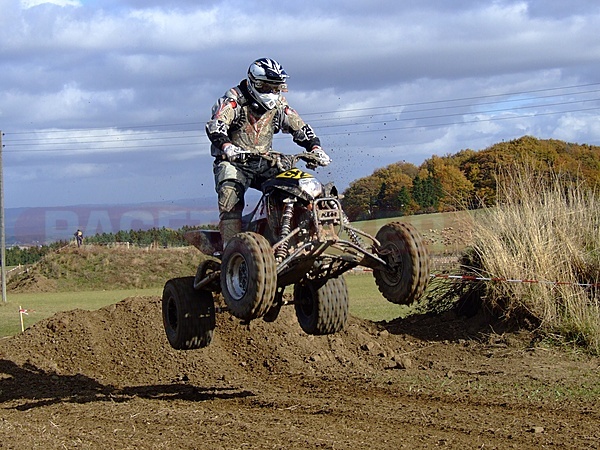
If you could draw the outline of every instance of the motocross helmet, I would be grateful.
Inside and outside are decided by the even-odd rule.
[[[259,105],[267,110],[270,110],[275,108],[281,92],[287,92],[286,79],[289,77],[281,65],[275,60],[268,58],[260,58],[253,62],[248,69],[248,89],[252,97]]]

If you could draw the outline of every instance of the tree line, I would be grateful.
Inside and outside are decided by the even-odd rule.
[[[540,172],[557,173],[566,178],[586,183],[594,189],[600,185],[600,147],[583,144],[575,144],[557,140],[542,140],[527,135],[517,139],[500,143],[480,151],[466,149],[453,154],[428,158],[419,166],[405,162],[398,162],[377,170],[371,175],[354,181],[344,192],[343,207],[351,221],[475,208],[494,205],[496,201],[496,185],[499,178],[510,172],[512,165],[525,163]]]
[[[69,243],[65,241],[58,241],[50,244],[32,247],[16,247],[6,248],[5,257],[6,266],[15,266],[32,264],[40,260],[45,255],[51,252],[53,252],[66,245]]]
[[[204,225],[200,226],[185,226],[176,230],[165,228],[154,228],[146,230],[121,230],[115,233],[101,233],[91,236],[84,237],[84,244],[103,245],[108,245],[118,243],[128,243],[135,246],[143,247],[147,247],[152,245],[162,247],[179,247],[188,245],[184,238],[184,234],[188,231],[196,229],[215,229],[215,225]],[[13,247],[6,250],[5,258],[7,266],[14,266],[32,264],[38,261],[47,254],[56,251],[65,246],[70,244],[66,241],[59,241],[46,245],[27,247]]]
[[[85,242],[89,244],[106,245],[114,243],[127,243],[141,247],[145,247],[153,245],[161,247],[179,247],[188,245],[187,241],[183,238],[187,231],[199,229],[216,229],[216,226],[212,225],[188,226],[187,225],[175,230],[166,227],[158,228],[153,228],[146,230],[121,230],[115,233],[102,233],[86,238]]]
[[[428,158],[419,166],[405,162],[398,162],[377,170],[371,175],[354,181],[344,192],[342,201],[344,209],[351,221],[475,208],[494,205],[496,201],[496,185],[498,177],[510,170],[512,164],[525,162],[539,171],[550,173],[560,173],[565,177],[587,183],[592,188],[600,187],[600,147],[583,144],[575,144],[557,140],[541,140],[527,135],[511,141],[499,143],[480,151],[465,149],[455,154]],[[216,229],[214,225],[203,225],[198,227],[183,227],[177,230],[158,228],[147,230],[122,230],[115,233],[104,233],[85,237],[85,243],[103,245],[115,243],[127,243],[140,246],[156,245],[164,247],[185,246],[184,232],[194,229]],[[49,245],[26,248],[11,248],[6,250],[6,266],[31,264],[37,261],[46,254],[68,244],[67,242],[57,242]]]

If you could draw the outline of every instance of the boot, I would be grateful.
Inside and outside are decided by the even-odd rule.
[[[223,248],[224,250],[228,241],[235,235],[240,232],[242,227],[242,223],[241,219],[221,219],[219,223],[219,229],[223,243]]]

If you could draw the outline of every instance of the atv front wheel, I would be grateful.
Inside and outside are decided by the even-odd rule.
[[[189,350],[201,348],[208,346],[212,339],[216,322],[215,315],[214,300],[211,292],[206,290],[194,290],[194,277],[183,277],[169,280],[164,286],[162,300],[162,309],[163,323],[167,338],[171,346],[178,350]]]
[[[329,279],[325,282],[321,280],[313,280],[296,284],[294,288],[294,302],[297,319],[301,327],[307,334],[316,335],[322,335],[333,334],[341,331],[345,328],[348,318],[348,310],[349,306],[347,286],[344,277]]]
[[[429,256],[421,237],[413,226],[405,223],[393,222],[381,227],[375,238],[381,243],[376,252],[389,266],[388,270],[375,269],[373,273],[379,290],[384,297],[389,301],[396,304],[410,304],[417,300],[422,294],[429,281]]]
[[[220,280],[223,297],[232,315],[244,321],[252,320],[263,316],[271,307],[275,296],[277,285],[277,272],[276,263],[272,249],[266,238],[254,232],[244,232],[237,234],[229,240],[222,255]]]

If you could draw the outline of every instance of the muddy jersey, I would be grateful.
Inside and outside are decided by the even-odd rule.
[[[296,111],[289,106],[285,98],[281,96],[275,108],[271,110],[257,112],[257,105],[249,95],[246,85],[247,81],[243,80],[239,85],[231,89],[213,105],[211,120],[206,125],[206,132],[211,143],[211,154],[216,157],[222,156],[222,145],[229,142],[245,150],[253,153],[262,154],[269,152],[272,148],[273,135],[280,132],[291,134],[295,143],[307,150],[320,145],[320,141],[310,126],[303,121]]]

